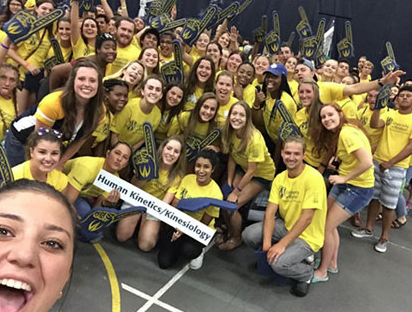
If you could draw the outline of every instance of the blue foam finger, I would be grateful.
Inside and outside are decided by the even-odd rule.
[[[177,208],[181,210],[192,212],[196,212],[204,209],[210,206],[215,206],[222,209],[232,211],[236,211],[238,207],[236,204],[221,200],[210,198],[205,197],[201,197],[199,198],[192,198],[180,199],[176,207]]]

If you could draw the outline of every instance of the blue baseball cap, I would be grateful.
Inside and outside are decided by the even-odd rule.
[[[264,74],[268,73],[272,74],[276,76],[283,75],[286,77],[287,77],[287,70],[284,65],[283,65],[279,63],[273,63],[275,64],[271,64],[269,68],[264,73]]]

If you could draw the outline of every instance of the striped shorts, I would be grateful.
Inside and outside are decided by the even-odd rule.
[[[374,194],[373,199],[377,200],[385,207],[389,209],[395,209],[397,205],[399,195],[403,182],[405,178],[407,169],[399,167],[393,166],[386,172],[382,172],[379,167],[380,164],[374,160],[374,175],[375,179],[374,190]]]

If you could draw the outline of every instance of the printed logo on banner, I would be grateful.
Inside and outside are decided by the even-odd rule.
[[[174,228],[178,228],[182,232],[205,245],[209,244],[215,231],[206,225],[194,219],[185,213],[171,206],[151,195],[143,191],[131,184],[101,169],[93,184],[105,191],[109,192],[115,189],[119,190],[120,198],[134,206],[142,206],[147,209],[147,212],[162,221]],[[92,228],[96,227],[94,224]]]

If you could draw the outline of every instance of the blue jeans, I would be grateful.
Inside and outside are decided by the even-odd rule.
[[[364,188],[345,183],[343,184],[335,184],[330,191],[329,196],[335,197],[335,202],[343,209],[351,215],[355,214],[360,211],[369,204],[372,199],[374,192],[374,188]]]
[[[18,140],[17,139],[10,130],[6,132],[5,143],[5,149],[6,155],[10,165],[10,167],[13,167],[22,163],[25,161],[25,148],[23,144]]]
[[[314,252],[308,244],[304,240],[297,238],[285,249],[284,253],[280,256],[275,264],[271,264],[272,269],[278,274],[295,280],[301,282],[307,281],[311,279],[313,275],[313,267],[303,262],[301,262],[309,256],[314,254]],[[242,239],[245,244],[255,249],[262,247],[263,241],[263,221],[249,226],[242,232]],[[272,242],[275,243],[279,241],[288,234],[288,232],[282,219],[277,218],[275,221],[275,229],[272,238]]]

